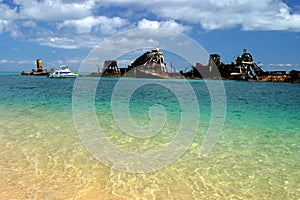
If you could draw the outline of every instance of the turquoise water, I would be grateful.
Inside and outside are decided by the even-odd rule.
[[[199,158],[199,153],[210,123],[212,109],[210,95],[204,81],[189,81],[197,97],[200,113],[196,135],[188,149],[176,161],[157,170],[147,173],[131,173],[120,171],[97,160],[85,146],[74,122],[72,102],[74,79],[51,79],[44,77],[21,76],[13,73],[0,73],[0,80],[0,195],[1,199],[300,199],[300,135],[300,84],[246,82],[224,81],[226,96],[226,116],[224,126],[219,139],[210,153],[204,158]],[[163,105],[167,119],[161,132],[151,138],[138,138],[129,136],[120,130],[114,120],[111,105],[111,96],[118,79],[101,79],[95,95],[95,112],[98,121],[110,142],[129,152],[142,152],[155,151],[169,144],[176,135],[183,111],[177,97],[168,89],[158,84],[149,84],[138,89],[131,96],[128,110],[136,124],[143,126],[150,125],[148,109],[154,105]],[[171,84],[180,89],[183,80],[156,80],[159,82]],[[127,83],[145,81],[140,79],[127,79]],[[85,78],[86,82],[94,82],[96,78]],[[94,127],[82,126],[88,132]],[[187,100],[191,97],[185,94]],[[87,103],[83,99],[81,104]]]

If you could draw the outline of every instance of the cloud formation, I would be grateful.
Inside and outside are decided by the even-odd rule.
[[[154,21],[148,20],[144,18],[138,22],[138,28],[161,28],[168,29],[180,32],[185,32],[190,30],[191,28],[192,27],[185,26],[178,23],[174,20],[162,21]]]
[[[122,6],[130,8],[137,11],[144,9],[154,14],[160,18],[172,20],[178,20],[193,24],[199,24],[206,30],[212,30],[230,28],[240,26],[244,30],[281,30],[300,31],[300,13],[292,13],[288,5],[279,0],[201,0],[203,1],[195,0],[190,0],[180,1],[176,0],[164,1],[157,1],[153,2],[149,1],[142,1],[138,3],[136,0],[128,0],[124,1],[120,0],[103,1],[109,5]]]
[[[197,29],[209,31],[213,30],[237,28],[245,31],[254,30],[300,31],[300,13],[296,12],[299,7],[290,8],[287,4],[279,0],[188,0],[182,1],[178,0],[162,1],[164,0],[148,1],[126,0],[50,0],[37,1],[15,0],[10,3],[6,3],[0,0],[0,34],[7,32],[14,37],[29,41],[33,41],[43,45],[47,45],[64,48],[74,48],[91,47],[97,44],[90,40],[86,40],[87,36],[93,39],[97,37],[105,38],[123,30],[130,28],[164,28],[174,30],[180,32],[188,32],[193,29]],[[50,41],[43,41],[47,39]]]
[[[268,65],[271,67],[292,67],[293,65],[294,64],[288,63],[278,63],[276,64],[272,63]]]
[[[74,1],[66,2],[59,0],[48,0],[40,1],[32,0],[34,1],[18,0],[14,0],[15,5],[18,7],[18,14],[20,19],[24,19],[26,20],[30,19],[40,21],[46,21],[46,22],[66,20],[73,19],[80,19],[89,16],[93,15],[92,10],[94,8],[96,1],[90,1],[92,0],[78,2]]]
[[[57,24],[59,29],[66,27],[67,28],[74,28],[78,34],[90,33],[93,29],[98,32],[99,31],[103,34],[108,34],[106,33],[114,34],[117,30],[119,28],[123,27],[128,24],[128,21],[119,17],[107,18],[109,17],[101,16],[96,17],[90,16],[77,20],[66,20],[61,23]]]

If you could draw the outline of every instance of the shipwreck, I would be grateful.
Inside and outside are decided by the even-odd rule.
[[[36,69],[32,69],[32,71],[31,72],[27,72],[23,71],[22,70],[21,75],[26,75],[41,76],[48,76],[49,74],[49,73],[46,68],[43,68],[42,61],[41,59],[37,59],[36,62]]]
[[[175,69],[171,72],[168,71],[162,50],[158,48],[154,48],[150,51],[147,51],[135,59],[131,64],[126,67],[120,68],[116,60],[105,60],[103,66],[101,73],[98,67],[98,73],[93,73],[88,76],[120,77],[150,78],[173,78],[180,79],[184,78],[189,79],[199,79],[222,80],[233,80],[256,81],[290,82],[300,82],[300,71],[293,70],[289,73],[282,71],[264,71],[254,60],[252,55],[244,48],[242,54],[236,57],[234,61],[228,64],[221,63],[221,56],[218,54],[210,54],[207,64],[198,63],[194,66],[188,67],[188,71],[181,70],[177,73]]]

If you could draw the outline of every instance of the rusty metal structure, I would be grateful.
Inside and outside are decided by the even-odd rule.
[[[152,70],[158,72],[167,72],[166,63],[165,65],[163,53],[159,48],[155,48],[150,51],[148,51],[143,54],[134,61],[131,64],[128,68],[130,70],[137,67],[142,69],[145,70]]]
[[[263,70],[255,63],[251,54],[246,51],[248,50],[244,49],[242,55],[237,57],[235,64],[235,72],[231,72],[231,76],[237,76],[237,79],[246,79],[244,80],[252,79],[257,80],[257,75],[259,75],[263,73]]]
[[[241,80],[257,80],[259,75],[263,74],[263,70],[255,63],[251,54],[244,49],[242,55],[237,57],[234,62],[229,64],[225,64],[221,62],[221,58],[219,54],[212,54],[209,56],[209,60],[207,65],[203,65],[197,62],[195,67],[194,65],[191,70],[187,72],[181,72],[186,78],[207,79],[218,79]]]
[[[42,76],[48,76],[49,74],[49,73],[46,68],[43,68],[42,61],[41,59],[37,59],[36,62],[36,69],[32,69],[32,71],[30,72],[26,72],[24,71],[20,74],[23,75],[27,75]]]
[[[164,60],[163,52],[158,48],[154,48],[150,51],[148,51],[143,54],[137,58],[126,68],[121,68],[121,72],[122,76],[132,77],[143,78],[182,78],[182,76],[178,73],[173,72],[173,73],[168,72],[166,64]]]
[[[284,71],[264,71],[254,60],[251,54],[244,48],[242,54],[236,57],[234,61],[229,64],[224,64],[221,60],[221,56],[218,54],[210,54],[208,62],[206,65],[197,62],[195,66],[187,67],[178,73],[172,65],[170,67],[174,69],[174,71],[168,72],[162,50],[158,48],[153,48],[151,51],[147,51],[137,58],[127,67],[119,68],[116,60],[106,60],[103,65],[102,72],[100,69],[100,65],[98,65],[98,73],[95,72],[88,75],[80,75],[83,76],[93,76],[116,77],[120,77],[124,76],[128,77],[145,78],[177,78],[181,79],[183,78],[194,79],[231,80],[262,81],[285,82],[300,83],[300,71],[292,70],[288,73]],[[22,75],[48,75],[47,69],[42,67],[42,59],[37,59],[37,69],[33,69],[32,72],[22,72]],[[190,71],[185,71],[189,67]]]
[[[121,76],[121,72],[118,66],[117,61],[113,60],[106,60],[105,62],[104,60],[103,71],[101,75],[104,76],[112,76],[117,77]]]

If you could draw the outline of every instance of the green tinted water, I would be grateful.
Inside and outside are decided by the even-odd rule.
[[[72,99],[73,79],[48,79],[44,77],[25,77],[17,75],[0,75],[0,127],[0,186],[0,199],[139,199],[300,199],[300,161],[299,157],[300,147],[299,125],[300,119],[300,85],[244,82],[225,82],[227,101],[226,119],[222,133],[217,143],[207,157],[200,159],[199,154],[204,137],[209,126],[211,104],[208,91],[203,81],[190,81],[198,98],[200,109],[200,121],[196,137],[184,155],[170,165],[153,172],[136,174],[114,170],[95,159],[82,143],[75,127],[72,109]],[[171,92],[159,86],[142,87],[133,94],[129,108],[135,122],[140,125],[149,125],[148,110],[152,104],[162,104],[167,112],[168,116],[164,129],[152,138],[143,139],[131,137],[121,131],[115,123],[111,111],[110,96],[117,79],[105,79],[97,89],[95,104],[97,118],[109,140],[127,151],[145,152],[154,151],[169,143],[176,134],[180,120],[180,106]]]

